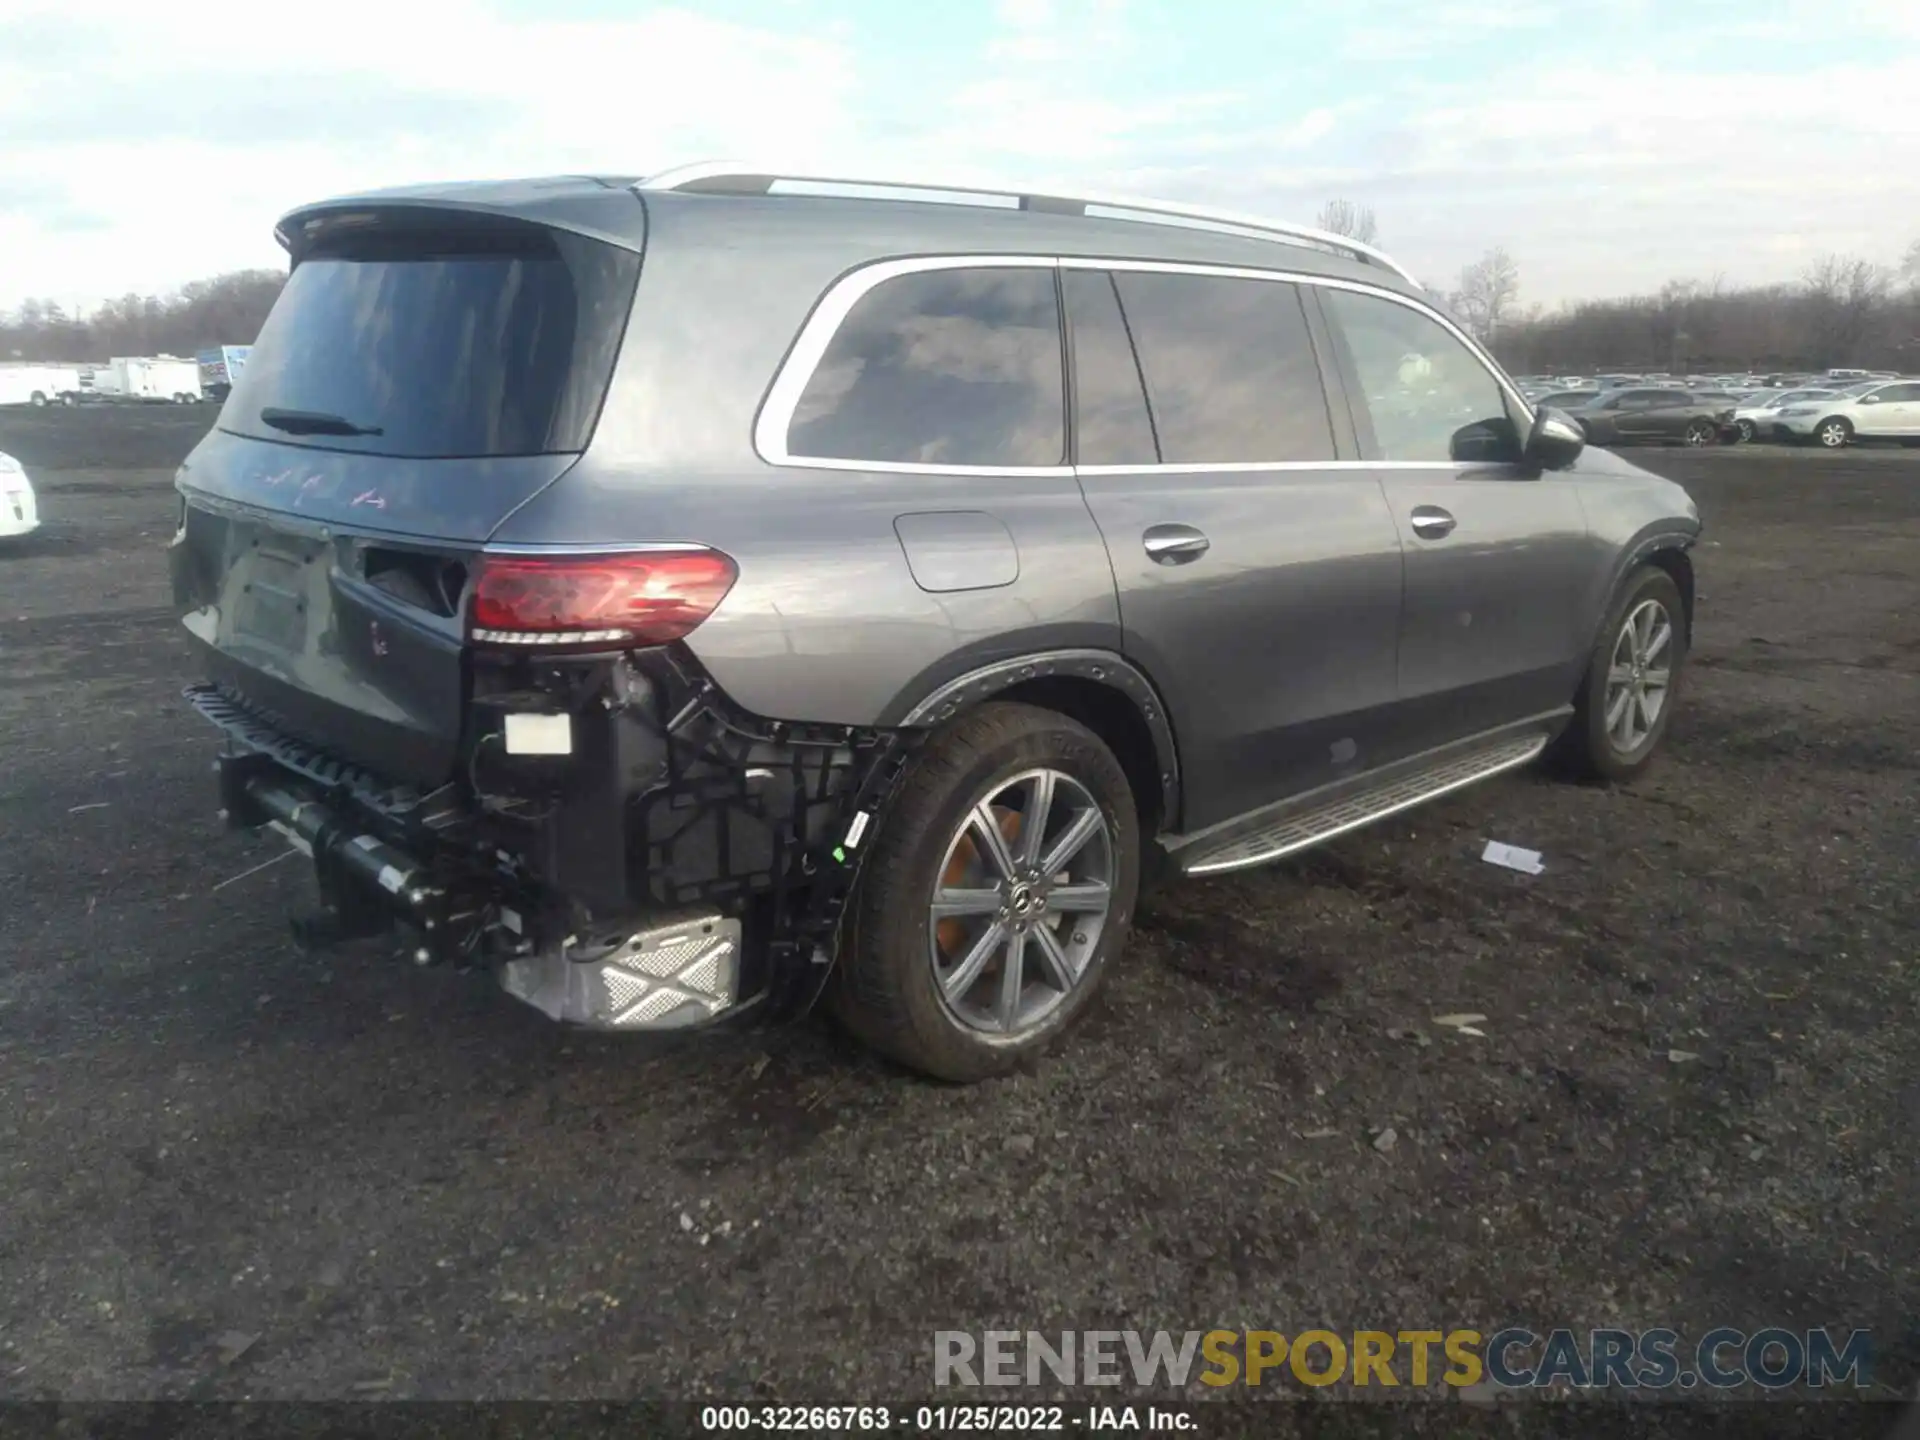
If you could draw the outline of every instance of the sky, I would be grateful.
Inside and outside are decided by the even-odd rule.
[[[281,264],[271,227],[288,208],[334,194],[416,181],[559,173],[643,174],[693,160],[722,157],[789,171],[1151,195],[1308,222],[1334,196],[1373,208],[1384,248],[1437,289],[1495,244],[1519,262],[1523,305],[1647,291],[1674,277],[1756,284],[1792,279],[1827,252],[1896,264],[1920,232],[1920,0],[1183,0],[712,0],[664,6],[618,0],[327,0],[320,5],[185,6],[150,0],[0,0],[0,309],[33,294],[83,308],[110,294],[161,293],[222,270]]]

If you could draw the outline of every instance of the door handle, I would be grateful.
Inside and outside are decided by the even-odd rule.
[[[1191,526],[1176,524],[1150,526],[1143,534],[1143,543],[1149,557],[1157,563],[1165,565],[1183,564],[1197,558],[1210,548],[1210,542],[1204,534]]]
[[[1411,524],[1415,534],[1424,539],[1439,539],[1452,532],[1457,522],[1450,513],[1437,506],[1416,506],[1411,513]]]

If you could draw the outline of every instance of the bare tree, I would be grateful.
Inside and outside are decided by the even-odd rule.
[[[1514,311],[1519,295],[1519,271],[1517,263],[1503,248],[1496,247],[1485,254],[1482,259],[1462,268],[1458,288],[1449,299],[1453,307],[1480,339],[1491,339]]]
[[[239,271],[192,283],[169,297],[130,294],[99,304],[83,321],[69,316],[54,302],[29,298],[11,315],[0,314],[0,358],[76,362],[101,361],[118,355],[193,354],[197,349],[218,344],[244,344],[253,341],[286,279],[276,270]]]
[[[1913,288],[1920,289],[1920,238],[1911,243],[1906,251],[1900,266],[1901,275]]]
[[[1377,241],[1378,231],[1375,214],[1371,207],[1361,207],[1346,199],[1333,199],[1323,206],[1316,218],[1316,226],[1323,231],[1353,239],[1363,244],[1372,244]]]
[[[1719,279],[1705,283],[1683,279],[1670,282],[1654,294],[1580,303],[1546,314],[1509,313],[1493,341],[1503,361],[1524,359],[1529,369],[1590,373],[1652,369],[1798,373],[1841,365],[1920,371],[1920,287],[1896,294],[1891,269],[1847,257],[1829,257],[1816,263],[1798,284],[1733,289]]]
[[[1804,276],[1805,325],[1816,363],[1854,364],[1853,352],[1869,339],[1892,291],[1892,277],[1885,267],[1863,259],[1828,254],[1815,263]]]

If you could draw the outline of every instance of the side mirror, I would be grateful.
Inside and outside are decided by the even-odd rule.
[[[1572,466],[1586,445],[1585,434],[1578,422],[1564,412],[1554,407],[1541,407],[1535,414],[1524,448],[1524,457],[1527,463],[1542,470],[1561,470]]]

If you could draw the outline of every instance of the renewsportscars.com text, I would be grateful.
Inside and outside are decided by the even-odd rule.
[[[934,1379],[936,1386],[1131,1385],[1182,1389],[1195,1379],[1211,1387],[1287,1384],[1389,1388],[1464,1387],[1488,1384],[1503,1388],[1695,1389],[1867,1387],[1871,1382],[1871,1340],[1866,1330],[1712,1329],[1690,1343],[1671,1328],[1532,1331],[1513,1326],[1487,1334],[1471,1329],[1336,1332],[1319,1329],[1289,1333],[1265,1330],[1040,1332],[1036,1331],[935,1332]]]

